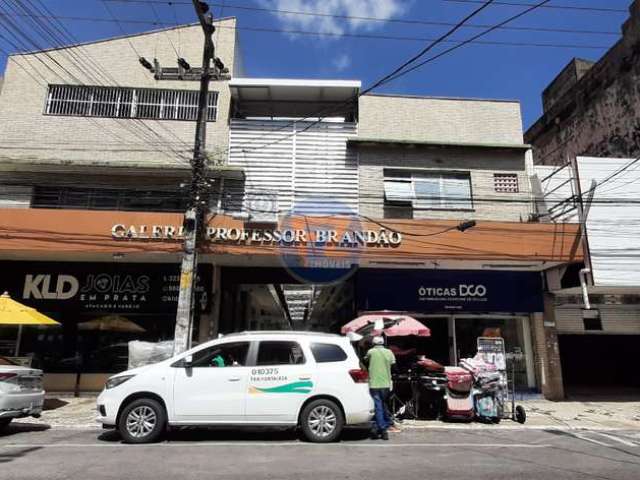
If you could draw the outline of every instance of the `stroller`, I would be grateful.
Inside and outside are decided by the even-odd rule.
[[[465,420],[469,421],[473,420],[475,415],[474,408],[473,383],[474,383],[473,375],[465,369],[460,367],[445,367],[445,372],[447,379],[447,386],[446,403],[445,418],[455,420]]]

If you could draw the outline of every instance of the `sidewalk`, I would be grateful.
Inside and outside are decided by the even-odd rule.
[[[416,429],[460,428],[464,429],[511,428],[531,428],[542,429],[547,428],[570,429],[640,429],[640,401],[575,401],[553,402],[541,399],[518,401],[527,411],[527,421],[524,426],[506,419],[498,425],[490,425],[479,423],[460,423],[432,421],[419,421],[407,420],[403,422],[401,428]],[[45,410],[40,419],[27,418],[15,421],[32,424],[47,425],[53,428],[100,428],[96,421],[95,396],[82,396],[78,398],[64,395],[48,395],[45,404]]]

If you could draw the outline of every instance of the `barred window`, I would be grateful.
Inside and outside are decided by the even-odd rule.
[[[142,211],[153,212],[184,212],[187,206],[187,197],[179,192],[167,191],[142,191],[108,188],[95,188],[48,186],[35,186],[33,192],[31,203],[32,208],[95,210]]]
[[[502,193],[518,193],[519,191],[518,175],[514,174],[494,173],[494,191]]]
[[[115,87],[66,85],[49,85],[45,114],[50,115],[94,117],[169,120],[196,120],[197,114],[199,92],[195,90],[179,90]],[[208,99],[207,121],[215,121],[217,116],[218,92],[210,92]]]

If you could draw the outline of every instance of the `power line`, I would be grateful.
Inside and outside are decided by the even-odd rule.
[[[479,7],[466,16],[450,29],[439,37],[430,43],[419,52],[396,68],[391,72],[375,82],[362,93],[363,94],[373,90],[380,85],[384,84],[387,80],[400,72],[405,68],[415,62],[442,42],[452,35],[464,25],[469,20],[477,15],[492,4],[494,0],[488,0]]]
[[[166,37],[174,51],[176,55],[176,58],[180,58],[180,54],[178,50],[174,44],[166,29],[164,31]],[[151,4],[150,7],[155,16],[158,21],[160,21],[160,18],[157,11],[155,7],[155,5]]]
[[[332,18],[346,20],[350,20],[407,25],[442,26],[450,27],[456,24],[452,22],[420,20],[397,18],[385,18],[379,17],[347,15],[274,8],[260,7],[256,6],[219,3],[208,3],[212,6],[237,10],[275,14],[292,15],[322,18]],[[563,28],[531,27],[525,26],[505,26],[500,29],[514,31],[531,31],[596,35],[609,35],[620,36],[620,31],[612,31],[590,30]],[[491,25],[472,23],[467,23],[464,28],[473,28],[480,29],[489,28]],[[187,2],[171,2],[153,2],[157,4],[168,3],[172,5],[179,4],[187,4]],[[124,22],[139,23],[148,23],[144,21],[130,20],[120,20]],[[107,1],[118,2],[121,0],[108,0]]]
[[[295,29],[282,29],[263,27],[218,25],[217,31],[225,29],[258,33],[268,33],[292,35],[340,38],[349,38],[367,40],[372,40],[422,42],[435,41],[434,37],[405,36],[378,34],[354,33],[336,33]],[[611,45],[572,44],[555,42],[549,43],[543,43],[523,41],[499,41],[474,41],[469,43],[481,45],[487,45],[517,47],[554,48],[597,50],[608,50]],[[84,17],[49,16],[42,15],[41,17],[73,21],[103,22],[114,22],[113,20]],[[128,23],[175,26],[174,24],[164,22],[135,20],[128,21],[119,19],[119,23]],[[458,44],[464,41],[452,39],[441,42]],[[12,15],[16,17],[25,15]]]
[[[550,9],[600,12],[623,13],[628,13],[628,10],[616,8],[600,7],[590,7],[563,5],[549,5],[542,8]],[[103,0],[108,2],[119,3],[144,4],[157,4],[166,3],[166,1],[158,0]],[[504,6],[529,7],[536,4],[531,3],[523,3],[500,1],[496,1],[494,5]],[[325,14],[317,13],[318,16],[327,16],[339,18],[350,18],[364,20],[370,19],[381,20],[374,17],[364,17],[350,16],[335,14]],[[484,0],[438,0],[442,2],[461,3],[482,4]],[[272,10],[281,13],[295,13],[295,11],[279,10],[266,8],[263,10]],[[189,1],[180,0],[171,2],[177,4],[190,5]],[[228,8],[242,8],[234,5],[227,5]],[[241,7],[248,10],[250,7]]]
[[[459,44],[431,57],[415,66],[401,72],[397,73],[394,77],[388,78],[383,82],[378,81],[374,82],[377,87],[390,82],[422,66],[423,65],[443,56],[485,35],[496,29],[509,23],[547,4],[551,0],[544,0],[519,13],[468,39]],[[341,104],[339,108],[328,109],[321,110],[316,116],[320,118],[312,123],[299,132],[295,132],[282,138],[258,147],[254,147],[250,149],[243,149],[243,152],[264,148],[271,145],[279,143],[299,133],[303,133],[319,123],[325,118],[333,113],[341,111],[338,109],[351,104],[357,102],[358,98],[373,90],[369,87],[356,95],[351,99]],[[282,130],[290,127],[301,120],[297,120],[289,123],[277,130]],[[312,116],[307,116],[304,120]]]
[[[82,45],[76,48],[63,48],[59,50],[62,56],[66,56],[70,63],[79,72],[97,84],[102,84],[100,80],[96,80],[92,73],[86,65],[91,65],[103,75],[117,84],[107,71],[82,50]],[[64,45],[65,41],[60,36],[70,38],[71,43],[78,43],[74,36],[59,22],[63,30],[57,28],[57,34],[49,26],[55,22],[42,22],[40,16],[36,16],[19,1],[14,2],[21,8],[24,13],[34,24],[41,37],[47,42],[47,37],[51,39],[55,45]],[[16,32],[44,55],[55,63],[77,83],[84,86],[84,82],[55,59],[34,40],[19,30],[12,22],[10,25],[14,31],[14,35],[17,39]],[[151,145],[157,138],[161,138],[155,130],[141,121],[134,119],[133,128],[138,130],[140,137]],[[65,81],[58,73],[50,69],[36,54],[35,58],[60,78]],[[170,148],[177,159],[181,158],[182,154]],[[183,143],[173,132],[160,125],[166,131]],[[51,13],[43,3],[38,0],[46,12]],[[100,127],[104,128],[94,119],[90,120]],[[80,58],[80,54],[85,55],[86,59]],[[170,154],[169,156],[172,161],[176,161]],[[161,151],[155,147],[154,151]],[[4,0],[8,7],[8,1]],[[13,13],[19,13],[16,9]],[[3,18],[9,16],[5,14]]]
[[[423,66],[456,50],[461,47],[473,42],[482,37],[513,21],[518,19],[530,13],[531,12],[548,4],[550,0],[545,0],[529,7],[519,13],[509,17],[505,20],[482,32],[467,39],[462,42],[431,57],[423,61],[388,79],[386,83],[393,81]]]
[[[546,5],[541,8],[549,9],[581,11],[598,12],[621,13],[628,13],[628,10],[619,8],[603,7],[590,7],[566,5]],[[497,1],[495,5],[514,7],[532,6],[535,4],[529,3],[521,3],[515,2]],[[482,3],[482,0],[440,0],[440,1],[452,3],[460,3],[475,4]],[[115,0],[109,0],[112,1],[117,1]],[[119,1],[124,1],[122,0],[116,0]]]

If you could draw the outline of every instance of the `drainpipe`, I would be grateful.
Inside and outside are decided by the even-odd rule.
[[[591,268],[584,268],[579,271],[579,276],[582,290],[583,298],[585,309],[590,310],[591,308],[588,291],[587,278],[587,274],[591,273]]]

